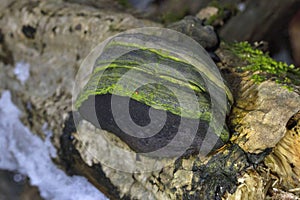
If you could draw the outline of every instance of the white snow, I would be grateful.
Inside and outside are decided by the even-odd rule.
[[[245,11],[246,7],[246,4],[244,3],[239,3],[237,6],[238,10],[241,12]]]
[[[20,81],[23,86],[24,84],[29,77],[30,75],[30,64],[22,61],[21,62],[17,62],[15,67],[14,69],[14,73],[19,81]]]
[[[51,140],[52,135],[53,135],[52,131],[48,129],[48,123],[44,123],[42,127],[42,130],[46,137],[44,143],[47,148],[49,153],[52,158],[55,158],[57,154],[56,148],[52,145]]]
[[[0,100],[0,169],[13,170],[29,177],[31,184],[36,186],[39,188],[41,196],[47,200],[104,200],[108,199],[83,177],[77,176],[68,176],[51,161],[51,155],[56,154],[53,150],[54,148],[50,142],[51,132],[47,129],[47,125],[44,126],[44,131],[47,136],[45,142],[31,132],[19,119],[21,113],[17,107],[11,102],[11,96],[9,91],[4,91]]]

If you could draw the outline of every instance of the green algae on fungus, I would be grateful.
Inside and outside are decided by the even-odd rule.
[[[292,85],[300,85],[300,69],[295,67],[293,64],[289,65],[283,62],[276,61],[269,56],[268,53],[265,53],[258,49],[253,48],[248,42],[241,42],[235,43],[230,45],[229,49],[239,57],[247,62],[247,65],[239,67],[240,70],[245,71],[249,71],[253,72],[252,79],[255,83],[260,83],[268,79],[276,82],[277,83],[282,85],[289,90],[293,89]]]
[[[229,140],[230,134],[224,120],[230,109],[233,99],[231,92],[219,73],[218,69],[207,53],[200,45],[190,38],[178,32],[167,29],[153,28],[146,28],[128,32],[124,32],[108,39],[96,58],[93,62],[93,71],[77,97],[75,104],[82,118],[90,122],[98,128],[107,130],[121,138],[136,152],[147,153],[161,148],[170,143],[178,132],[183,136],[174,146],[175,155],[181,156],[188,148],[191,153],[199,151],[202,143],[207,134],[215,139],[210,150],[220,147]],[[155,130],[151,127],[161,127],[160,130]],[[187,140],[190,144],[186,145]]]

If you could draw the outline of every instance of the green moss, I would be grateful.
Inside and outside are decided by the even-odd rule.
[[[213,25],[213,24],[216,20],[220,18],[218,14],[216,15],[214,15],[209,18],[210,19],[205,20],[204,24],[207,25]]]
[[[260,83],[266,80],[272,80],[279,84],[283,84],[284,87],[292,91],[292,85],[300,85],[300,69],[295,67],[294,65],[289,65],[283,62],[279,62],[274,60],[267,54],[258,49],[253,48],[248,42],[241,42],[239,43],[235,43],[230,45],[230,50],[234,52],[237,56],[246,61],[247,65],[239,67],[240,70],[245,71],[249,71],[253,72],[252,78],[256,83]]]
[[[129,4],[128,0],[117,0],[120,5],[126,8],[130,7],[130,2]]]
[[[218,10],[217,14],[212,16],[209,18],[205,20],[204,24],[207,25],[217,25],[214,23],[219,23],[225,19],[226,19],[228,14],[226,14],[226,11],[232,13],[234,16],[237,11],[235,4],[230,3],[226,3],[222,4],[218,1],[214,0],[207,5],[210,6],[217,8]]]
[[[181,20],[185,15],[186,17],[186,15],[188,9],[187,8],[183,8],[180,12],[165,12],[161,17],[160,21],[165,24],[167,24]]]
[[[224,12],[224,8],[220,8],[218,7],[217,6],[218,10],[217,14],[214,15],[205,20],[204,24],[207,25],[214,25],[214,23],[218,21],[222,21],[223,20],[225,15]]]

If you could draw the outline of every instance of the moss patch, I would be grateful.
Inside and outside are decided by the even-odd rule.
[[[169,11],[164,12],[160,18],[160,21],[164,24],[171,24],[169,23],[175,22],[181,20],[185,16],[189,14],[188,9],[188,7],[183,7],[179,12]]]
[[[130,2],[129,4],[128,0],[117,0],[118,3],[125,8],[127,8],[131,7]]]
[[[269,56],[268,53],[265,53],[258,49],[253,48],[248,42],[242,42],[238,43],[234,43],[229,45],[230,50],[242,59],[246,61],[247,65],[238,67],[239,70],[245,71],[249,71],[253,72],[252,79],[255,83],[260,83],[266,80],[271,80],[283,85],[286,89],[292,90],[294,85],[300,85],[300,69],[295,67],[294,65],[289,65],[283,62],[276,61]]]
[[[217,0],[213,0],[207,5],[209,6],[217,8],[218,10],[217,14],[214,15],[205,20],[204,23],[206,25],[211,25],[215,27],[222,26],[225,22],[227,20],[232,16],[236,15],[236,14],[238,11],[235,4],[231,3],[222,3],[222,4],[218,1]]]

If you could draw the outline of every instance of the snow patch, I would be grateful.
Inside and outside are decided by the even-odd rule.
[[[23,86],[24,84],[29,77],[30,75],[30,64],[22,61],[21,62],[17,62],[15,67],[14,69],[14,73],[19,81],[20,81]]]
[[[241,4],[240,2],[237,6],[238,10],[241,12],[245,11],[246,7],[246,4],[242,2]]]
[[[46,140],[44,141],[40,138],[32,133],[30,131],[19,119],[21,113],[17,107],[11,102],[11,95],[9,91],[4,91],[0,100],[0,168],[7,170],[17,171],[22,174],[27,175],[30,179],[31,184],[36,186],[39,188],[41,196],[47,200],[76,200],[80,199],[85,200],[104,200],[108,199],[83,177],[79,176],[68,176],[53,163],[50,156],[54,156],[53,145],[51,148],[50,138],[52,134],[47,128],[47,125],[44,125]]]
[[[53,133],[52,131],[48,129],[48,123],[44,123],[42,127],[42,130],[46,137],[44,142],[46,147],[48,148],[49,153],[52,158],[54,158],[58,155],[57,154],[56,148],[52,145],[51,140],[52,135],[53,137]]]

